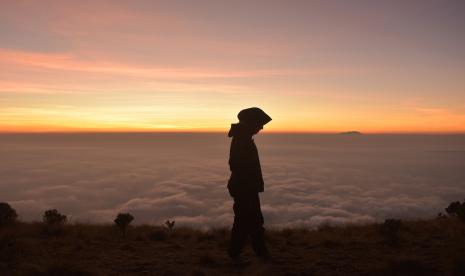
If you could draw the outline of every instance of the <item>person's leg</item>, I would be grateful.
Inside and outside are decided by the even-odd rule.
[[[269,258],[269,252],[266,246],[264,232],[265,234],[265,228],[263,227],[264,219],[261,210],[259,196],[257,193],[256,196],[252,197],[250,202],[251,226],[250,233],[252,240],[252,246],[257,256],[264,258]]]
[[[247,202],[244,198],[235,197],[234,200],[233,211],[234,209],[234,221],[233,226],[231,232],[230,244],[229,246],[228,253],[231,258],[235,258],[239,257],[245,244],[247,237],[248,231],[248,227],[247,217],[248,213]]]

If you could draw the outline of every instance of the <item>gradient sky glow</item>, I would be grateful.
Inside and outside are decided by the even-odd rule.
[[[260,106],[275,119],[267,127],[269,131],[335,132],[353,130],[371,133],[384,132],[465,132],[465,1],[453,1],[26,1],[0,0],[0,131],[225,131],[240,109],[252,106]]]

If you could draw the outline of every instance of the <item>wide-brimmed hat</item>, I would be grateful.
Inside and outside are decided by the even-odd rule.
[[[253,108],[248,108],[240,111],[237,116],[240,122],[244,122],[248,124],[259,125],[263,126],[272,120],[272,118],[259,108],[255,107],[251,107]]]

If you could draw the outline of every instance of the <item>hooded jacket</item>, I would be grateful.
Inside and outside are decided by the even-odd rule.
[[[234,197],[262,192],[264,191],[264,185],[258,151],[251,134],[245,125],[238,123],[240,124],[232,124],[228,136],[232,138],[230,150],[229,164],[231,172],[231,176],[228,182],[228,189],[231,196]]]

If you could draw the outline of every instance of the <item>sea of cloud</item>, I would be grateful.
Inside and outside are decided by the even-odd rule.
[[[27,221],[40,220],[45,209],[55,208],[67,215],[71,222],[111,222],[118,212],[131,212],[135,217],[135,223],[161,224],[167,219],[175,220],[178,225],[187,225],[201,228],[229,226],[233,220],[232,201],[227,192],[229,140],[224,134],[4,134],[0,136],[0,200],[10,203],[17,211],[21,219]],[[425,218],[434,216],[452,201],[465,199],[465,135],[296,135],[260,134],[255,138],[260,154],[265,182],[265,192],[260,196],[266,227],[306,226],[317,227],[327,224],[366,223],[391,218]]]

